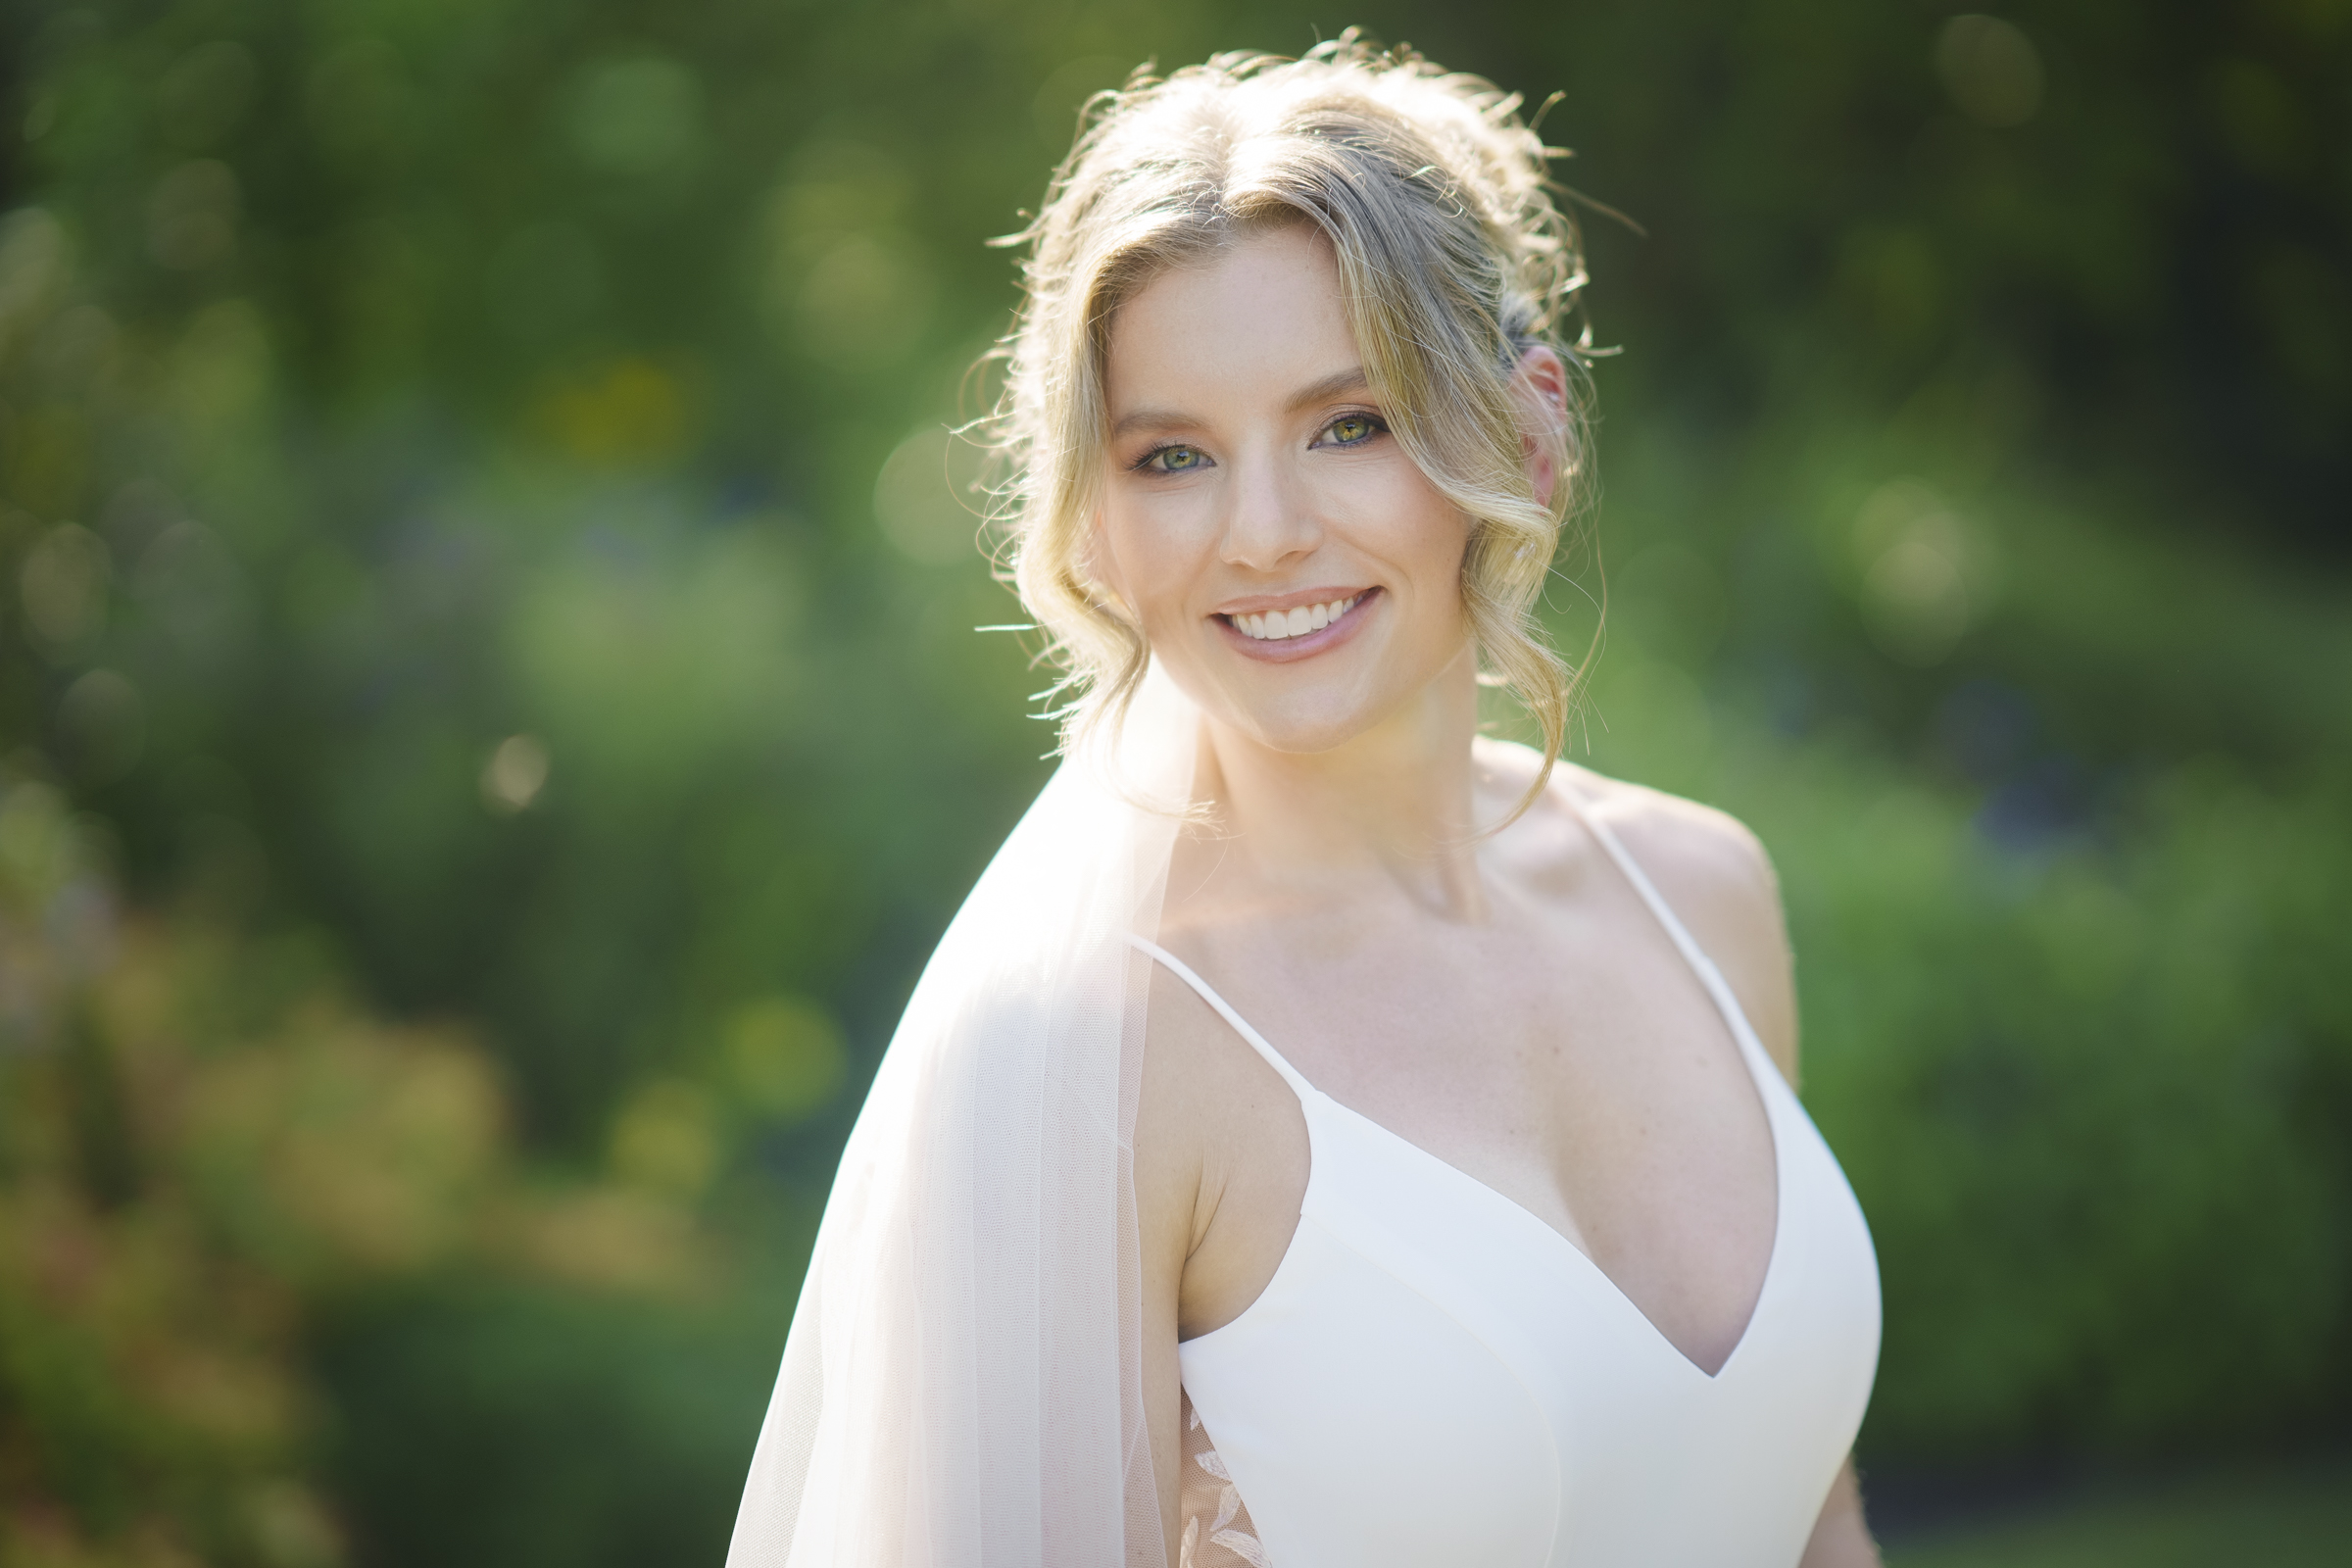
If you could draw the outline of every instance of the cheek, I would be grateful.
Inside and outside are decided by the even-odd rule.
[[[1102,579],[1114,587],[1147,627],[1179,612],[1187,590],[1199,570],[1201,546],[1181,508],[1160,504],[1139,505],[1134,497],[1107,499],[1097,522],[1095,547]]]
[[[1395,464],[1360,475],[1352,495],[1335,498],[1361,520],[1358,536],[1366,548],[1398,570],[1417,610],[1454,612],[1458,609],[1461,568],[1470,535],[1469,522],[1415,466],[1399,455]]]

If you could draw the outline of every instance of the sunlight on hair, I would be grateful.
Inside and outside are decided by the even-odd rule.
[[[1353,333],[1399,443],[1442,493],[1475,522],[1463,571],[1464,604],[1483,665],[1525,706],[1544,736],[1545,773],[1559,751],[1584,671],[1562,662],[1535,615],[1566,524],[1592,498],[1584,343],[1565,334],[1585,278],[1577,231],[1553,201],[1548,150],[1520,117],[1521,100],[1473,75],[1443,73],[1408,50],[1377,51],[1351,31],[1297,60],[1239,53],[1098,96],[1036,221],[1012,242],[1027,245],[1024,307],[1001,353],[1008,377],[991,433],[1010,467],[995,519],[1010,543],[1010,576],[1048,635],[1065,749],[1126,710],[1151,662],[1142,628],[1087,576],[1083,564],[1102,464],[1103,360],[1111,318],[1154,276],[1270,224],[1311,222],[1333,242]],[[1564,421],[1535,412],[1513,383],[1521,359],[1539,344],[1561,350],[1573,382]],[[1532,442],[1563,476],[1546,503],[1534,495],[1523,457]]]

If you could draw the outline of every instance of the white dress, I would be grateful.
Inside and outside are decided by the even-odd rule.
[[[1882,1318],[1875,1256],[1861,1210],[1830,1151],[1752,1032],[1731,990],[1605,824],[1586,821],[1696,972],[1736,1040],[1765,1107],[1776,1158],[1777,1225],[1761,1293],[1734,1352],[1712,1377],[1675,1348],[1584,1252],[1517,1203],[1316,1090],[1197,974],[1141,936],[1128,940],[1197,990],[1296,1091],[1304,1112],[1312,1164],[1296,1232],[1271,1283],[1239,1319],[1178,1347],[1187,1406],[1185,1567],[1235,1560],[1277,1568],[1792,1568],[1861,1422],[1875,1373]]]

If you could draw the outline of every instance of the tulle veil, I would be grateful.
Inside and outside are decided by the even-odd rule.
[[[741,1505],[727,1568],[1166,1568],[1142,1391],[1139,1259],[1131,1148],[1141,1075],[1146,974],[1123,935],[1155,933],[1169,857],[1192,787],[1198,710],[1154,668],[1118,730],[1066,758],[975,886],[922,973],[849,1140],[819,1232]]]

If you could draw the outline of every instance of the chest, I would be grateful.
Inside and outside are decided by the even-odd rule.
[[[1782,1102],[1788,1152],[1787,1241],[1735,1355],[1711,1372],[1692,1363],[1587,1260],[1520,1210],[1347,1112],[1309,1101],[1317,1164],[1292,1248],[1258,1302],[1238,1322],[1180,1347],[1183,1380],[1275,1562],[1364,1567],[1455,1561],[1567,1568],[1621,1568],[1637,1562],[1698,1562],[1785,1568],[1795,1561],[1867,1399],[1878,1336],[1876,1274],[1858,1210],[1792,1101]]]
[[[1336,1102],[1525,1208],[1675,1319],[1685,1296],[1695,1320],[1718,1319],[1732,1328],[1760,1276],[1771,1234],[1773,1144],[1749,1066],[1723,1011],[1689,963],[1639,906],[1566,916],[1538,911],[1469,930],[1401,932],[1391,942],[1303,931],[1220,942],[1211,961],[1235,1005],[1312,1085]],[[1240,1140],[1234,1196],[1278,1203],[1296,1197],[1255,1179],[1247,1150],[1266,1149],[1265,1172],[1283,1167],[1267,1127]],[[1698,1342],[1724,1338],[1694,1327]]]

